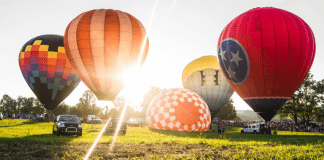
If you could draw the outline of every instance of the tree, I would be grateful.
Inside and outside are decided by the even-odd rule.
[[[284,104],[282,108],[277,111],[282,120],[283,117],[288,117],[292,118],[293,122],[294,120],[297,125],[298,120],[298,116],[303,110],[302,105],[300,100],[303,96],[303,93],[301,92],[301,88],[298,88],[295,93],[295,94],[292,95],[288,101]]]
[[[69,115],[75,115],[79,117],[86,118],[82,116],[84,115],[76,106],[72,106],[69,110]]]
[[[95,105],[96,99],[94,93],[89,90],[86,90],[83,94],[83,95],[79,100],[79,101],[76,105],[76,109],[80,111],[75,112],[78,114],[75,114],[81,117],[86,118],[87,118],[87,115],[94,115],[91,113],[93,113],[90,109],[90,105],[91,107],[94,103]],[[74,112],[76,111],[74,110],[73,110]]]
[[[13,114],[17,114],[17,110],[16,105],[17,107],[16,103],[16,100],[11,98],[9,95],[6,94],[2,96],[4,97],[0,100],[0,103],[2,107],[2,112],[7,113],[11,115]]]
[[[24,99],[26,97],[18,96],[17,100],[16,101],[17,109],[18,113],[22,113],[22,109],[24,105],[24,103],[23,105]]]
[[[234,103],[232,99],[230,99],[221,110],[217,113],[216,117],[220,118],[224,120],[233,120],[238,118],[238,114],[237,116],[235,108],[233,104]]]
[[[315,117],[315,121],[320,122],[324,122],[324,106],[322,103],[322,106],[317,108],[316,111]]]
[[[143,103],[142,101],[140,105],[141,111],[140,115],[142,118],[146,118],[146,112],[149,106],[149,105],[155,96],[156,96],[160,93],[166,90],[167,89],[162,89],[154,86],[150,88],[149,92],[147,92],[144,96]]]
[[[22,106],[21,107],[21,113],[31,113],[33,109],[34,105],[35,98],[33,97],[25,98],[27,97],[22,97],[21,102],[20,102]]]
[[[121,114],[123,110],[126,105],[125,106],[126,102],[126,98],[124,97],[117,97],[115,100],[114,102],[113,100],[114,108],[112,108],[116,110],[111,110],[110,115],[112,117],[116,118],[120,118]],[[133,107],[128,104],[127,103],[127,108],[125,112],[124,119],[126,121],[131,118],[135,118],[139,117],[139,116],[138,112],[134,110],[134,107]]]
[[[119,116],[118,110],[116,108],[112,108],[109,112],[109,118],[114,119],[114,118],[118,118]]]
[[[59,104],[57,107],[52,110],[52,112],[54,115],[58,115],[69,114],[69,110],[71,107],[63,102],[64,103]]]
[[[303,82],[300,86],[286,103],[277,113],[281,116],[288,116],[293,119],[295,123],[299,122],[296,120],[300,119],[306,122],[308,126],[309,122],[310,118],[315,116],[317,114],[319,106],[324,102],[324,87],[323,89],[324,84],[324,80],[320,81],[313,80],[313,75],[309,72]]]
[[[34,102],[34,104],[33,111],[31,112],[36,113],[40,113],[41,114],[45,112],[45,110],[44,105],[40,102],[38,98],[36,98]]]
[[[83,118],[87,118],[88,115],[95,115],[99,116],[99,113],[102,112],[103,109],[97,106],[96,103],[97,100],[94,94],[94,93],[89,90],[86,90],[83,94],[83,95],[79,100],[75,107],[71,107],[70,110],[70,114],[73,114]]]

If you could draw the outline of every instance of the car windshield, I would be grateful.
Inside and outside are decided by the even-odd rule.
[[[78,117],[70,116],[62,116],[64,117],[60,117],[59,120],[60,121],[68,121],[75,122],[79,122],[79,121]]]

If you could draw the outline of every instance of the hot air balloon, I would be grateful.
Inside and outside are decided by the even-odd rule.
[[[76,71],[80,78],[95,95],[100,100],[104,100],[113,101],[117,95],[124,86],[122,79],[125,72],[132,67],[142,65],[146,58],[148,50],[148,41],[145,29],[139,20],[138,20],[129,14],[121,11],[109,9],[100,9],[98,10],[92,10],[81,14],[71,21],[66,29],[64,41],[67,56],[71,64]]]
[[[59,104],[76,88],[80,81],[76,73],[72,68],[66,57],[65,52],[63,40],[63,36],[55,35],[42,35],[34,38],[25,43],[22,48],[19,54],[19,63],[22,74],[31,89],[47,110],[52,110]]]
[[[232,87],[245,102],[266,121],[270,121],[273,117],[278,109],[291,97],[301,84],[309,71],[313,62],[315,54],[315,40],[311,28],[299,17],[285,10],[269,7],[263,8],[254,8],[240,15],[230,22],[223,30],[219,38],[217,50],[219,63],[224,74],[227,80]]]
[[[211,113],[211,117],[212,119],[216,117],[216,115],[220,110],[227,102],[234,92],[232,88],[226,80],[223,74],[220,70],[220,67],[216,56],[209,55],[211,56],[204,56],[194,60],[187,65],[183,71],[182,76],[182,83],[184,88],[189,89],[193,91],[203,98],[207,104]]]
[[[210,112],[207,105],[201,97],[195,93],[187,89],[169,89],[158,94],[151,102],[147,110],[146,115],[146,121],[149,125],[150,128],[157,129],[171,130],[182,131],[207,131],[211,123]]]

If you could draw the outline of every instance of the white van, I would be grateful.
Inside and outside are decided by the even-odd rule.
[[[241,128],[241,132],[242,134],[245,133],[258,134],[256,133],[260,134],[261,130],[261,127],[264,127],[264,124],[249,124],[243,128]]]

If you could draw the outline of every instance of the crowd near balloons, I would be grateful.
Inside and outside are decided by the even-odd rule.
[[[234,91],[257,113],[267,122],[271,120],[277,112],[294,93],[302,83],[311,68],[315,55],[315,40],[312,30],[305,21],[296,15],[282,9],[268,7],[252,9],[238,16],[228,23],[220,34],[216,50],[213,55],[208,55],[195,59],[183,66],[182,80],[183,88],[168,89],[155,97],[146,112],[146,121],[152,129],[160,129],[182,131],[208,131],[211,121],[232,96]],[[64,36],[48,34],[35,37],[24,44],[19,54],[19,64],[23,77],[31,89],[46,109],[52,110],[66,98],[78,85],[81,80],[96,96],[98,100],[109,101],[114,101],[117,95],[125,86],[122,79],[127,70],[133,67],[140,67],[145,61],[149,51],[149,42],[147,33],[142,23],[130,14],[122,11],[110,9],[98,9],[82,13],[72,20],[67,26]],[[233,125],[242,124],[236,121]],[[180,78],[173,81],[181,81]]]

